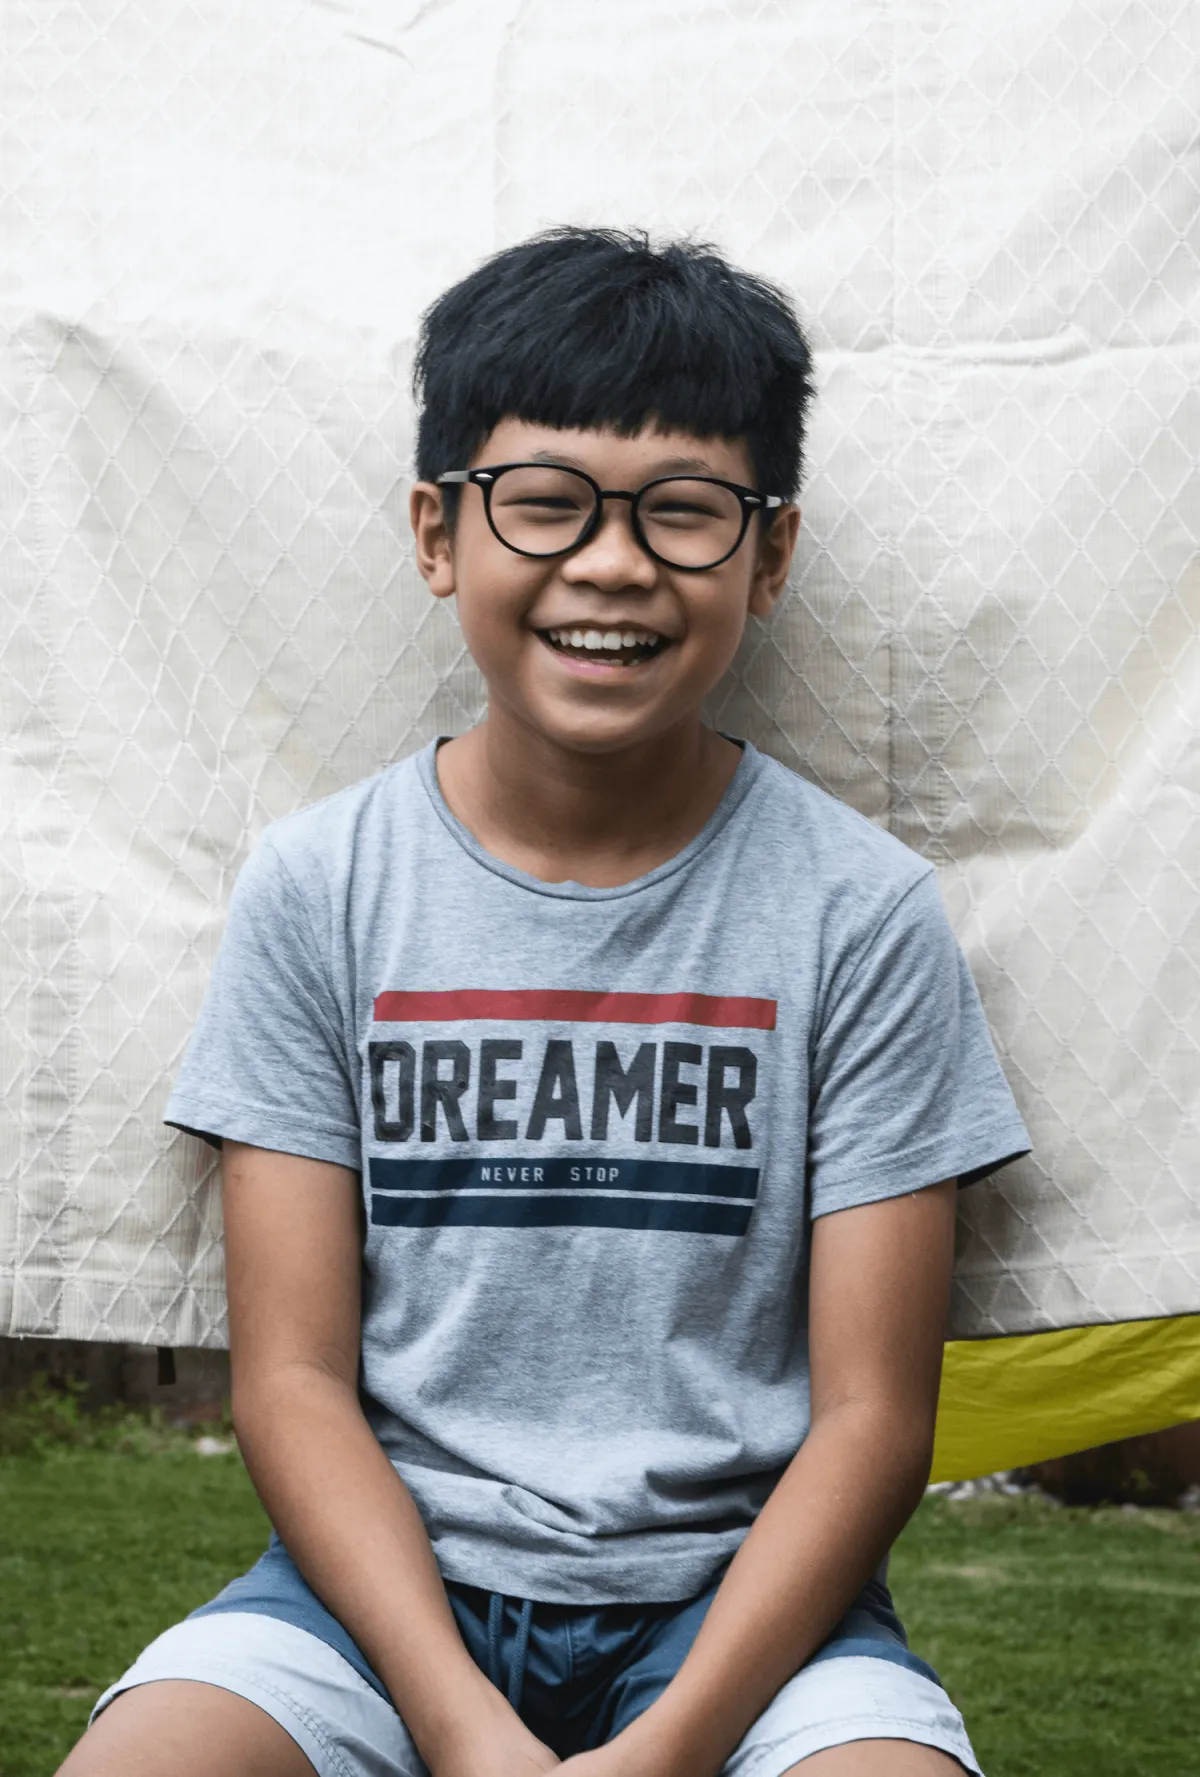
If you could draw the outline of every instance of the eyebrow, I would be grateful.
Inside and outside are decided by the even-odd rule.
[[[711,476],[715,473],[712,465],[702,459],[690,457],[675,457],[660,461],[650,479],[654,479],[658,475],[680,473],[694,473]],[[560,466],[580,469],[586,473],[591,473],[582,461],[562,452],[544,449],[534,452],[529,460]]]

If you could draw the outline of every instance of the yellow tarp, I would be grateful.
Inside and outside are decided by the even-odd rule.
[[[949,1342],[946,1347],[932,1474],[933,1481],[960,1480],[1009,1469],[1200,1418],[1200,1314],[1180,1317],[1092,1326],[1018,1337]]]

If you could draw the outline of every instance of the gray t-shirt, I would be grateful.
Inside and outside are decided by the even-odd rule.
[[[494,859],[454,817],[439,792],[432,748],[269,828],[239,879],[209,995],[167,1111],[176,1126],[360,1169],[366,1208],[361,1386],[372,1426],[416,1500],[446,1578],[524,1597],[575,1604],[678,1600],[702,1591],[734,1551],[808,1429],[807,1280],[810,1218],[958,1177],[974,1180],[1029,1146],[928,864],[870,822],[748,746],[719,808],[693,843],[645,877],[613,889],[544,883]]]

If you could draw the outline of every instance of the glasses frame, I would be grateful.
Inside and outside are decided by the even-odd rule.
[[[715,476],[679,474],[656,477],[634,490],[604,489],[590,474],[571,465],[542,462],[517,461],[446,472],[436,478],[436,485],[477,485],[483,495],[485,514],[491,532],[506,549],[530,559],[547,560],[567,555],[591,542],[602,522],[604,501],[612,498],[630,502],[630,525],[636,542],[653,560],[677,572],[704,573],[727,562],[740,548],[755,512],[775,510],[785,504],[781,496],[763,495],[756,490]],[[592,515],[575,541],[564,549],[536,552],[518,547],[502,536],[492,516],[491,495],[499,476],[512,469],[557,469],[574,474],[589,485],[595,498]],[[640,517],[641,497],[657,486],[682,480],[695,481],[725,488],[737,497],[741,506],[741,524],[736,541],[723,555],[704,565],[682,565],[662,555],[648,542]]]

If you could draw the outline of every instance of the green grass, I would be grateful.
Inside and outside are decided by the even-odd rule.
[[[268,1531],[262,1510],[237,1456],[199,1457],[177,1436],[174,1447],[143,1455],[87,1447],[0,1458],[0,1777],[49,1777],[84,1727],[93,1701],[151,1638],[211,1596],[262,1552]]]
[[[935,1665],[965,1714],[988,1777],[1199,1777],[1200,1519],[1166,1512],[1070,1511],[1032,1499],[996,1496],[963,1502],[928,1499],[897,1547],[892,1581],[915,1648]],[[115,1416],[100,1428],[84,1426],[72,1444],[52,1436],[9,1440],[20,1452],[0,1456],[0,1774],[4,1777],[48,1777],[81,1730],[94,1697],[148,1641],[249,1564],[265,1545],[266,1523],[237,1456],[198,1457],[187,1437],[156,1422]]]
[[[934,1665],[964,1715],[986,1777],[1200,1777],[1200,1519],[1191,1514],[1131,1508],[1063,1509],[1037,1498],[993,1495],[956,1503],[927,1499],[896,1548],[890,1577],[914,1649]]]

